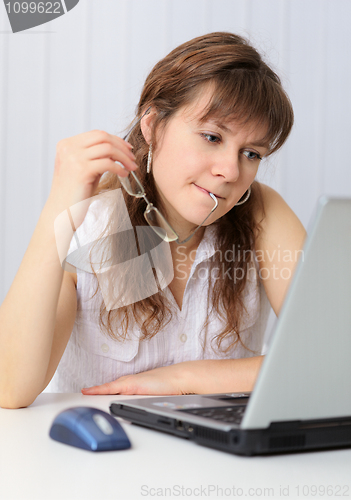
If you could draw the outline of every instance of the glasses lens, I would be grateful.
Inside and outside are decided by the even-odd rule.
[[[144,214],[146,220],[160,238],[167,242],[177,241],[178,236],[162,215],[157,208],[153,207],[150,203],[147,208]]]
[[[122,185],[129,195],[137,197],[143,197],[145,193],[143,187],[138,179],[134,173],[135,172],[130,172],[128,176],[126,177],[122,177],[118,176],[119,179]]]

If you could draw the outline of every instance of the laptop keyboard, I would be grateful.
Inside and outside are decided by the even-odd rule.
[[[203,408],[188,410],[181,410],[187,413],[191,413],[199,416],[213,419],[233,424],[240,424],[244,414],[246,407],[245,405],[241,406],[237,405],[235,406],[225,407],[207,408]]]

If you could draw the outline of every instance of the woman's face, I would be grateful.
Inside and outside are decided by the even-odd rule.
[[[183,233],[202,223],[213,207],[214,203],[208,192],[212,193],[217,197],[218,207],[204,225],[210,224],[228,212],[243,196],[255,178],[261,157],[267,153],[267,147],[262,140],[266,132],[265,127],[256,127],[251,124],[241,126],[235,122],[221,124],[212,119],[202,124],[199,120],[208,102],[208,94],[204,94],[196,103],[180,110],[170,119],[157,141],[157,148],[153,156],[152,170],[157,188],[166,209],[165,216],[174,229]]]

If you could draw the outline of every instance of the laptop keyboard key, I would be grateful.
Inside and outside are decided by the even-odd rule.
[[[181,410],[187,413],[191,413],[202,417],[209,418],[225,422],[230,423],[240,424],[245,410],[247,406],[242,406],[234,405],[236,406],[224,407],[208,408],[204,408],[189,410]]]

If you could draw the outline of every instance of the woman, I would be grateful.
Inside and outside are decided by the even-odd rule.
[[[293,121],[292,108],[278,78],[245,39],[229,33],[212,33],[192,40],[175,49],[155,66],[146,80],[138,106],[137,121],[127,141],[102,131],[92,131],[61,141],[58,145],[52,189],[15,280],[0,310],[0,406],[16,408],[30,404],[47,385],[57,369],[56,390],[76,391],[82,388],[83,394],[167,394],[251,391],[262,362],[262,343],[267,314],[267,298],[278,315],[306,234],[301,223],[278,194],[255,180],[260,161],[278,150],[288,137]],[[145,277],[134,271],[103,284],[101,269],[62,268],[58,260],[54,228],[60,215],[72,207],[80,207],[71,220],[78,235],[90,235],[91,213],[102,226],[112,227],[106,210],[113,199],[107,195],[114,192],[122,194],[133,228],[150,225],[170,228],[174,238],[165,237],[171,257],[172,279],[166,288],[156,279],[156,290],[137,301],[116,305],[107,303],[103,288],[114,289],[119,286],[118,298],[131,280],[133,291]],[[137,186],[131,170],[145,190],[144,198],[128,194],[128,185]],[[99,193],[102,203],[90,206],[81,202]],[[62,230],[59,236],[61,249],[68,246],[70,238]],[[108,238],[101,240],[117,252],[121,243],[109,243]],[[152,207],[156,207],[161,214],[157,220]],[[152,215],[144,219],[145,208]]]

